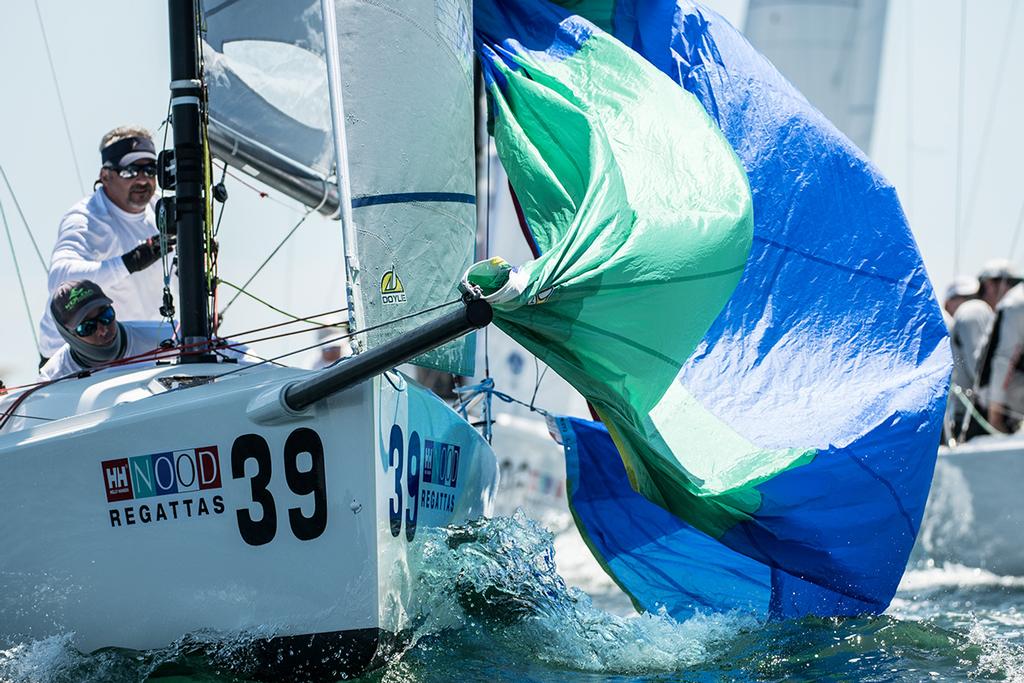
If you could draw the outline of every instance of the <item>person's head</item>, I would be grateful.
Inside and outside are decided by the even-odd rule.
[[[980,285],[977,278],[966,276],[957,276],[947,289],[945,294],[945,298],[943,304],[945,310],[951,316],[955,315],[956,311],[962,303],[978,296]]]
[[[50,309],[61,331],[61,336],[70,342],[70,337],[85,345],[100,347],[109,345],[117,335],[116,317],[112,303],[99,286],[88,280],[63,282],[55,291],[51,298]]]
[[[102,185],[107,196],[116,206],[131,213],[140,213],[145,210],[156,190],[156,153],[151,134],[145,128],[123,126],[114,129],[105,134],[101,140],[100,149],[102,164],[99,181]]]
[[[334,327],[325,327],[320,330],[318,334],[319,340],[323,343],[320,347],[321,357],[321,363],[326,365],[334,362],[345,356],[351,355],[351,348],[347,339],[337,337],[344,335],[344,331]]]
[[[1002,297],[1017,284],[1024,280],[1024,276],[1008,259],[992,259],[984,264],[983,268],[978,277],[980,285],[979,298],[984,300],[994,309]]]

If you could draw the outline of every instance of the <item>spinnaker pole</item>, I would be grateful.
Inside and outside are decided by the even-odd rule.
[[[171,123],[173,130],[175,173],[175,223],[177,235],[181,337],[186,349],[203,349],[210,339],[210,326],[204,256],[204,223],[205,219],[204,174],[205,157],[201,132],[202,118],[201,105],[203,93],[199,70],[198,47],[198,6],[195,0],[169,0]],[[183,353],[181,359],[182,363],[207,361],[212,358],[206,353]]]

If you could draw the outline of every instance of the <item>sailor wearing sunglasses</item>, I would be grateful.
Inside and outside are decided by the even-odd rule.
[[[54,379],[90,369],[101,368],[126,358],[134,358],[158,348],[164,340],[172,338],[173,330],[169,323],[156,321],[118,322],[112,301],[97,284],[88,280],[61,283],[50,299],[49,310],[58,324],[58,332],[65,344],[41,367],[40,374],[43,379]],[[153,363],[154,359],[150,357],[137,361]]]
[[[51,296],[62,282],[87,280],[102,286],[121,318],[133,320],[159,320],[164,283],[164,270],[157,264],[161,260],[162,248],[153,207],[156,190],[156,154],[151,135],[144,129],[136,127],[118,127],[103,136],[100,147],[102,167],[93,193],[76,204],[62,218],[50,263],[48,284]],[[48,306],[40,322],[40,353],[43,360],[58,352],[65,340]],[[164,244],[168,251],[174,246],[173,234]],[[176,280],[170,283],[171,291],[177,291]]]

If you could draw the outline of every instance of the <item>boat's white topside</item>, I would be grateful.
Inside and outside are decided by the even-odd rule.
[[[184,634],[207,628],[226,633],[256,629],[269,635],[301,635],[371,629],[398,631],[408,622],[415,599],[415,570],[405,561],[408,546],[420,539],[416,529],[462,522],[488,513],[499,475],[493,453],[477,432],[433,394],[396,373],[369,380],[289,415],[271,410],[283,386],[312,372],[262,364],[184,389],[194,378],[220,376],[240,367],[232,364],[190,364],[110,370],[40,388],[19,407],[20,428],[0,434],[0,535],[6,543],[0,558],[0,634],[36,638],[74,632],[76,645],[85,651],[108,646],[143,648],[166,646]]]
[[[0,444],[6,434],[40,426],[52,421],[83,414],[120,404],[135,402],[174,391],[187,390],[192,382],[206,383],[215,377],[217,384],[231,382],[232,388],[252,387],[276,381],[299,378],[310,373],[309,371],[266,364],[245,366],[234,363],[200,363],[180,365],[170,363],[154,365],[134,365],[100,371],[86,377],[64,379],[34,390],[16,410],[15,415],[0,433]],[[13,392],[0,401],[0,415],[22,393]]]

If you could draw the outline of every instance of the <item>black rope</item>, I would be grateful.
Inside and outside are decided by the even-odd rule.
[[[320,347],[324,345],[345,339],[350,339],[358,334],[376,330],[453,305],[463,300],[458,298],[429,308],[364,328],[358,332],[352,332],[333,338],[324,340],[274,357],[260,362],[244,366],[217,376],[217,380],[232,374],[257,367],[269,362],[275,362],[281,359]],[[226,348],[232,348],[231,344]]]
[[[281,241],[266,258],[256,270],[246,281],[221,311],[221,316],[225,313],[263,269],[305,221],[314,210],[311,209],[306,212]]]

